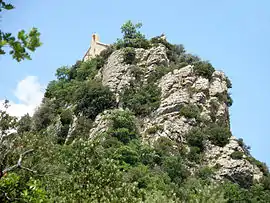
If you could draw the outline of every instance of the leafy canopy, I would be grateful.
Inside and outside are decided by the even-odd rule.
[[[33,52],[40,46],[41,46],[40,38],[40,34],[37,28],[32,28],[28,34],[25,30],[18,31],[17,36],[12,35],[12,33],[6,32],[4,32],[1,28],[0,31],[0,55],[2,55],[6,54],[6,49],[4,48],[8,47],[10,50],[8,53],[17,61],[19,62],[25,59],[31,59],[30,54],[29,52]],[[1,0],[0,3],[0,15],[3,10],[11,10],[15,8],[12,4],[8,4]]]

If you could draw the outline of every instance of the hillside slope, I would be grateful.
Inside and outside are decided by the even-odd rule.
[[[148,40],[138,31],[140,24],[134,25],[129,21],[120,28],[124,36],[97,56],[84,62],[79,61],[71,67],[60,67],[56,72],[57,79],[51,82],[48,86],[42,103],[32,118],[25,116],[18,123],[18,130],[8,147],[14,151],[6,160],[5,165],[12,165],[23,152],[30,149],[32,153],[22,159],[23,167],[1,176],[0,190],[5,191],[0,197],[1,202],[8,202],[12,200],[55,202],[210,202],[270,202],[270,179],[268,168],[250,155],[249,147],[245,145],[242,139],[238,139],[232,135],[230,130],[229,107],[233,104],[229,91],[232,85],[230,81],[223,72],[215,70],[210,63],[186,52],[183,46],[170,44],[163,35]]]

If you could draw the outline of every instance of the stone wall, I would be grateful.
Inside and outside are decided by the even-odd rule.
[[[97,34],[93,34],[92,37],[90,48],[89,48],[83,58],[83,61],[86,61],[98,55],[109,46],[109,45],[102,43],[99,41],[99,36]]]

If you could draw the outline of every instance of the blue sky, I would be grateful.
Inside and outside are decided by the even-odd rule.
[[[120,27],[126,20],[143,23],[142,31],[149,38],[165,32],[170,43],[184,44],[189,52],[199,55],[203,59],[208,60],[218,69],[224,71],[232,81],[233,87],[231,91],[234,103],[230,110],[232,131],[236,137],[243,137],[246,143],[251,146],[253,155],[260,160],[270,165],[270,110],[269,106],[270,94],[270,38],[270,0],[203,0],[196,0],[144,1],[140,0],[132,1],[116,0],[112,1],[104,0],[96,1],[88,0],[66,1],[55,1],[51,0],[41,1],[31,0],[25,1],[13,0],[12,3],[16,6],[16,10],[3,13],[0,26],[3,31],[16,32],[22,28],[28,30],[34,26],[38,28],[42,34],[41,39],[44,45],[32,55],[32,60],[18,63],[9,56],[0,56],[0,99],[7,98],[19,105],[32,105],[39,101],[40,89],[44,90],[46,84],[54,78],[55,70],[61,66],[74,64],[77,60],[82,58],[90,43],[92,32],[98,32],[103,43],[111,43],[121,36]],[[37,97],[29,101],[27,100],[31,97]]]

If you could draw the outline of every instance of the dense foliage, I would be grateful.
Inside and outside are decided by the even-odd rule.
[[[12,55],[13,59],[14,59],[19,62],[25,59],[31,59],[29,52],[33,52],[40,46],[41,46],[40,38],[40,34],[37,28],[32,28],[29,33],[26,33],[25,30],[20,30],[17,35],[17,37],[15,37],[12,33],[4,32],[1,28],[0,31],[0,55],[2,55],[6,54],[6,50],[8,46],[9,50],[9,54]],[[8,3],[4,3],[6,2],[2,0],[0,2],[0,15],[3,10],[11,10],[15,8],[14,5]]]

